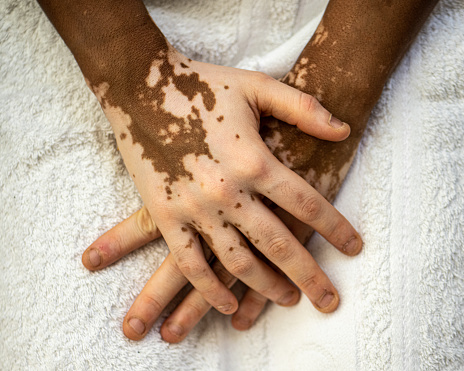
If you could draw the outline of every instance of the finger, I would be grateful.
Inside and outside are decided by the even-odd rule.
[[[232,324],[235,329],[242,331],[247,330],[252,327],[252,326],[258,317],[264,309],[268,299],[252,289],[248,289],[241,300],[238,310],[233,314],[232,319]]]
[[[272,174],[272,178],[260,179],[256,185],[257,191],[265,195],[276,204],[304,223],[310,226],[321,235],[329,242],[344,254],[351,256],[357,255],[362,250],[362,239],[353,227],[344,216],[319,193],[302,178],[298,175],[281,164],[275,159],[271,159],[274,164],[274,171]]]
[[[221,228],[211,230],[211,236],[214,240],[217,247],[215,253],[227,271],[247,285],[263,295],[264,296],[280,305],[287,306],[291,305],[297,301],[299,296],[298,290],[284,277],[275,271],[261,260],[250,250],[244,237],[231,225],[225,222]]]
[[[321,139],[333,141],[340,141],[346,139],[350,133],[350,126],[335,117],[321,105],[317,99],[268,76],[264,75],[260,82],[256,86],[256,91],[257,107],[263,116],[272,116],[297,127],[304,132]]]
[[[176,235],[174,229],[168,229],[167,233],[164,233],[164,237],[169,247],[180,270],[188,280],[202,295],[209,303],[222,313],[227,314],[231,314],[236,311],[238,305],[238,301],[231,291],[221,282],[215,274],[206,260],[198,235],[194,230],[186,226],[179,229],[179,233]],[[202,234],[205,240],[214,253],[214,242],[207,234]]]
[[[123,332],[129,339],[136,340],[140,340],[146,335],[153,325],[164,309],[185,285],[188,281],[180,271],[176,264],[172,254],[168,254],[165,260],[152,276],[136,299],[126,315],[123,324]]]
[[[132,251],[160,237],[161,233],[153,221],[147,209],[144,205],[142,208],[101,236],[84,251],[82,258],[82,262],[85,267],[90,270],[97,270],[102,269],[125,256]]]
[[[177,343],[183,340],[196,325],[211,308],[211,306],[203,297],[200,292],[195,289],[189,293],[162,325],[160,331],[162,338],[169,343]],[[213,270],[221,281],[230,288],[238,280],[228,272],[220,262],[216,260],[213,265]]]
[[[322,312],[332,312],[337,308],[339,301],[338,293],[334,286],[309,253],[288,230],[281,220],[260,202],[253,202],[245,212],[240,215],[241,225],[237,226],[245,234],[264,255],[288,276],[303,292],[310,300],[317,309]]]

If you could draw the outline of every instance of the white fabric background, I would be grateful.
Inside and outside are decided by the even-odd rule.
[[[335,203],[361,233],[366,244],[362,255],[353,259],[342,256],[316,235],[308,246],[340,291],[342,303],[336,313],[327,316],[316,312],[305,298],[292,309],[270,305],[251,331],[240,333],[232,329],[228,318],[211,311],[182,344],[168,345],[159,338],[159,322],[142,342],[131,342],[122,335],[121,322],[132,301],[168,251],[163,241],[154,242],[102,272],[90,273],[81,265],[80,255],[95,238],[139,208],[141,201],[117,151],[114,136],[94,97],[89,92],[73,58],[34,0],[1,0],[0,5],[0,313],[0,370],[464,370],[464,235],[464,149],[464,4],[458,0],[442,0],[389,83],[373,114],[350,173]],[[146,2],[152,15],[169,40],[187,56],[209,62],[265,71],[275,77],[281,77],[290,67],[316,27],[327,1],[282,0],[170,1]]]

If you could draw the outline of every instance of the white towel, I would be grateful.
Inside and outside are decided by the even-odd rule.
[[[162,341],[158,332],[161,321],[140,343],[127,340],[122,333],[121,321],[137,294],[168,252],[163,241],[154,242],[103,271],[90,274],[81,264],[80,255],[94,239],[139,208],[142,203],[117,151],[114,136],[95,99],[87,89],[76,62],[36,3],[31,0],[4,0],[0,2],[0,310],[0,370],[457,370],[464,369],[464,60],[464,3],[459,0],[442,0],[394,74],[375,109],[350,173],[335,204],[362,234],[366,244],[359,258],[344,257],[317,235],[311,242],[309,248],[341,292],[341,305],[333,315],[319,314],[305,297],[292,309],[270,305],[251,330],[241,333],[231,328],[230,319],[211,311],[182,343],[170,346]],[[276,77],[284,75],[314,31],[328,0],[231,0],[161,1],[146,2],[152,15],[166,36],[181,52],[194,59],[264,71]]]

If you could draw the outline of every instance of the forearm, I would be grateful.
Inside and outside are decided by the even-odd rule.
[[[81,1],[59,0],[37,0],[40,5],[73,54],[87,81],[91,85],[96,86],[103,82],[109,83],[124,82],[126,89],[131,89],[131,82],[136,83],[147,76],[137,76],[147,74],[154,57],[167,49],[168,43],[149,15],[142,1],[138,0],[103,0],[99,1],[85,0]],[[132,66],[139,66],[136,70]]]
[[[384,84],[413,40],[438,0],[401,0],[383,1],[361,0],[331,0],[317,30],[299,57],[294,67],[285,78],[284,82],[314,96],[331,112],[342,120],[350,124],[352,132],[348,139],[339,143],[326,142],[304,135],[293,127],[281,124],[272,123],[262,128],[262,134],[271,149],[278,158],[317,188],[327,199],[333,200],[346,174],[362,135],[371,111],[381,94]]]

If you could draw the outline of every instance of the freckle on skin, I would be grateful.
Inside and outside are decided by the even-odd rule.
[[[167,196],[167,200],[171,200],[173,198],[171,196]]]
[[[126,138],[127,134],[125,133],[121,133],[120,135],[120,139],[123,140]]]
[[[252,201],[255,201],[255,199],[253,195],[251,193],[250,197]]]
[[[220,163],[220,161],[216,159],[213,161],[216,163]]]
[[[242,205],[239,203],[238,202],[235,206],[235,208],[240,208]]]
[[[220,178],[222,179],[219,181],[224,182],[224,179]]]
[[[188,244],[184,247],[187,248],[192,248],[193,243],[194,243],[193,239],[189,239]]]
[[[229,251],[233,251],[233,247],[231,247],[230,246]]]
[[[226,222],[223,223],[223,228],[228,228],[228,223]]]
[[[223,213],[222,209],[221,211],[220,209],[218,212],[218,215],[222,215]]]
[[[217,120],[219,122],[223,121],[224,117],[224,115],[223,117],[222,115],[218,117]]]
[[[236,134],[236,138],[239,139],[240,138],[239,134]]]
[[[181,227],[182,232],[187,232],[187,228],[183,227]]]
[[[190,67],[185,64],[181,62],[180,64],[182,68],[188,68]]]
[[[169,186],[166,186],[165,189],[167,194],[170,195],[172,194],[172,192]]]
[[[133,178],[135,178],[135,174],[132,174]]]
[[[240,193],[243,193],[243,190],[239,190]]]
[[[229,89],[229,87],[230,86],[226,85],[225,84],[224,89],[228,90],[226,89]]]

